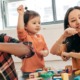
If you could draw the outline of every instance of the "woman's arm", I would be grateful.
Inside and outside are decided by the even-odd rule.
[[[0,51],[2,52],[6,52],[14,55],[19,57],[20,56],[27,54],[30,54],[30,48],[22,43],[0,43]]]
[[[67,28],[67,30],[66,28],[64,32],[61,36],[55,43],[52,47],[50,51],[52,54],[56,54],[57,55],[61,54],[62,50],[61,52],[63,46],[64,47],[63,45],[62,47],[62,45],[66,38],[78,33],[76,29],[72,28]],[[64,49],[64,51],[65,51],[65,50]]]
[[[56,55],[61,55],[62,52],[65,51],[66,47],[65,43],[64,45],[63,42],[66,38],[63,34],[55,43],[51,48],[50,53]]]

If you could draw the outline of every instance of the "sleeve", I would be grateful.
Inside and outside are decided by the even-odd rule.
[[[11,43],[19,43],[20,41],[14,38],[8,36],[4,33],[0,34],[0,42],[4,42]]]
[[[32,42],[23,42],[24,45],[28,46],[30,50],[30,54],[24,55],[20,57],[21,59],[28,58],[32,57],[35,53],[34,49],[32,45]]]
[[[44,50],[48,50],[48,49],[47,45],[43,36],[41,34],[41,36],[43,40],[44,46]]]
[[[1,33],[3,34],[0,34],[0,42],[5,42],[4,37],[5,36],[7,35],[5,33]]]
[[[27,40],[27,35],[28,35],[27,31],[26,31],[23,29],[17,29],[17,31],[18,37],[20,41],[24,41]]]

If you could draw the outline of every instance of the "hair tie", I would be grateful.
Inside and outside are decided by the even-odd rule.
[[[28,10],[28,7],[25,7],[25,10]]]

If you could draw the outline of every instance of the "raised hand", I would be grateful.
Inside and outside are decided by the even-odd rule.
[[[24,14],[24,9],[23,5],[20,5],[17,9],[18,13],[20,14]]]

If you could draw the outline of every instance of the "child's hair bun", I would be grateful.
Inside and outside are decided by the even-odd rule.
[[[25,7],[25,10],[28,10],[28,7]]]

